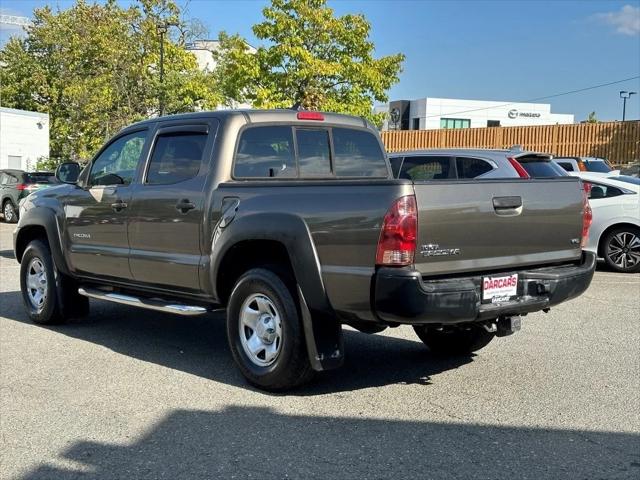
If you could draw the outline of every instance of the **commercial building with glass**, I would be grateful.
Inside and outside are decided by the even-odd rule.
[[[455,99],[425,97],[420,99],[412,100],[397,100],[375,108],[377,113],[387,113],[387,118],[382,129],[395,130],[421,130],[510,126],[564,124],[574,124],[574,115],[551,113],[551,104]]]

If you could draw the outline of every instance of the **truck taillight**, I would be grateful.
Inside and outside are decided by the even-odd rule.
[[[405,266],[413,263],[416,248],[417,230],[417,209],[416,200],[414,195],[408,195],[400,198],[396,200],[385,215],[377,247],[376,258],[376,264],[384,266]]]
[[[590,227],[592,223],[592,210],[589,203],[587,191],[583,189],[583,219],[582,226],[581,245],[582,249],[586,247],[588,240]]]
[[[19,191],[27,190],[28,188],[29,187],[25,184],[17,184],[15,188]]]
[[[518,174],[520,178],[527,179],[531,178],[530,177],[530,176],[526,170],[524,168],[516,159],[512,157],[508,157],[508,160],[510,164],[511,164]]]

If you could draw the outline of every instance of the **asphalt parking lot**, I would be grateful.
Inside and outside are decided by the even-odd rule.
[[[431,356],[409,328],[397,328],[375,336],[346,331],[347,362],[342,370],[321,374],[311,386],[287,395],[267,395],[247,386],[234,367],[226,344],[222,314],[193,320],[94,301],[90,318],[54,328],[32,325],[23,312],[19,291],[18,268],[11,251],[11,225],[0,224],[0,363],[1,411],[0,478],[30,479],[335,478],[412,478],[599,479],[640,478],[640,275],[623,275],[600,270],[586,294],[545,314],[533,314],[523,319],[523,330],[510,337],[498,339],[473,357],[445,361]]]

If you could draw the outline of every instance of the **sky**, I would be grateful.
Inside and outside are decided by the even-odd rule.
[[[378,56],[401,52],[407,55],[400,81],[388,92],[391,100],[435,97],[505,101],[525,101],[640,76],[640,0],[494,0],[490,1],[476,0],[449,1],[431,0],[329,0],[329,4],[338,14],[363,13],[372,25],[371,36]],[[627,102],[627,119],[640,119],[640,79],[636,78],[625,82],[540,101],[551,104],[553,113],[573,113],[577,121],[583,120],[594,110],[599,120],[620,120],[622,116],[621,90],[639,92]],[[262,10],[269,2],[261,0],[176,0],[185,7],[187,16],[201,20],[208,27],[210,38],[216,38],[219,31],[242,34],[254,47],[260,44],[250,29],[262,19]],[[0,13],[29,16],[34,8],[47,5],[64,9],[74,3],[68,0],[0,0]],[[6,41],[7,35],[16,31],[1,25],[0,42]],[[119,0],[125,6],[136,0]]]

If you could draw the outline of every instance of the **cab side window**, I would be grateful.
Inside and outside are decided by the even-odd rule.
[[[89,185],[94,186],[119,185],[129,185],[133,180],[147,135],[146,130],[125,135],[119,138],[109,145],[96,159],[93,163],[89,177]]]
[[[146,183],[163,185],[181,182],[197,176],[201,166],[207,138],[207,133],[176,133],[161,135],[156,140],[149,166]]]

